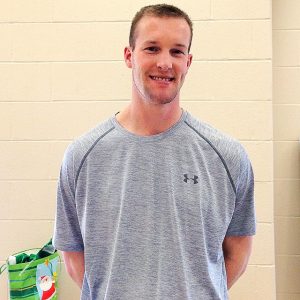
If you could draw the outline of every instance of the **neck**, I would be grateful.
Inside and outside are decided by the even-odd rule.
[[[117,119],[120,124],[130,132],[138,135],[147,136],[151,135],[158,134],[165,131],[174,125],[180,119],[182,112],[178,100],[175,100],[170,103],[166,104],[154,104],[138,101],[132,101],[121,113],[117,115]]]

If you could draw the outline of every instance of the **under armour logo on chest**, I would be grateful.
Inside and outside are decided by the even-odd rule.
[[[193,178],[189,178],[188,175],[189,174],[184,174],[184,180],[183,181],[187,183],[190,179],[191,180],[195,183],[193,184],[197,184],[198,182],[198,176],[194,175],[194,177]]]

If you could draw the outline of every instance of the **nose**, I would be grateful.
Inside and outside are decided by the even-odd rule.
[[[172,69],[172,59],[170,55],[171,54],[166,53],[162,53],[158,56],[157,65],[158,69],[162,71],[167,71],[171,69]]]

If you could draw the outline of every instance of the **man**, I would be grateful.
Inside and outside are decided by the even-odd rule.
[[[56,221],[54,240],[55,246],[62,251],[68,272],[81,288],[81,299],[140,299],[199,299],[203,300],[228,299],[227,291],[245,270],[251,250],[252,236],[255,232],[255,223],[253,197],[253,175],[251,165],[244,150],[239,143],[209,126],[197,120],[180,108],[179,99],[180,90],[192,61],[192,56],[189,52],[192,38],[192,23],[187,15],[176,7],[168,5],[155,5],[142,8],[133,19],[128,46],[124,52],[125,63],[132,71],[132,98],[130,103],[123,111],[112,117],[72,143],[66,151],[59,180]]]

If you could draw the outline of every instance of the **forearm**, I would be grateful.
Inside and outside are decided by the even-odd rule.
[[[251,252],[252,246],[252,236],[243,236],[239,237],[239,236],[233,237],[235,236],[229,236],[224,239],[223,246],[223,250],[227,279],[227,288],[230,289],[235,282],[239,279],[246,269]]]
[[[84,253],[82,252],[63,252],[64,259],[67,271],[70,276],[73,280],[79,287],[81,290],[82,286],[85,269],[84,264]]]
[[[74,269],[72,273],[69,273],[69,274],[73,280],[81,290],[83,281],[84,273],[84,265],[78,264],[77,263],[75,267],[74,265]]]
[[[227,289],[229,290],[232,286],[240,277],[244,272],[246,269],[248,261],[248,259],[240,260],[231,259],[230,257],[226,257],[225,255],[225,264],[227,279]]]

